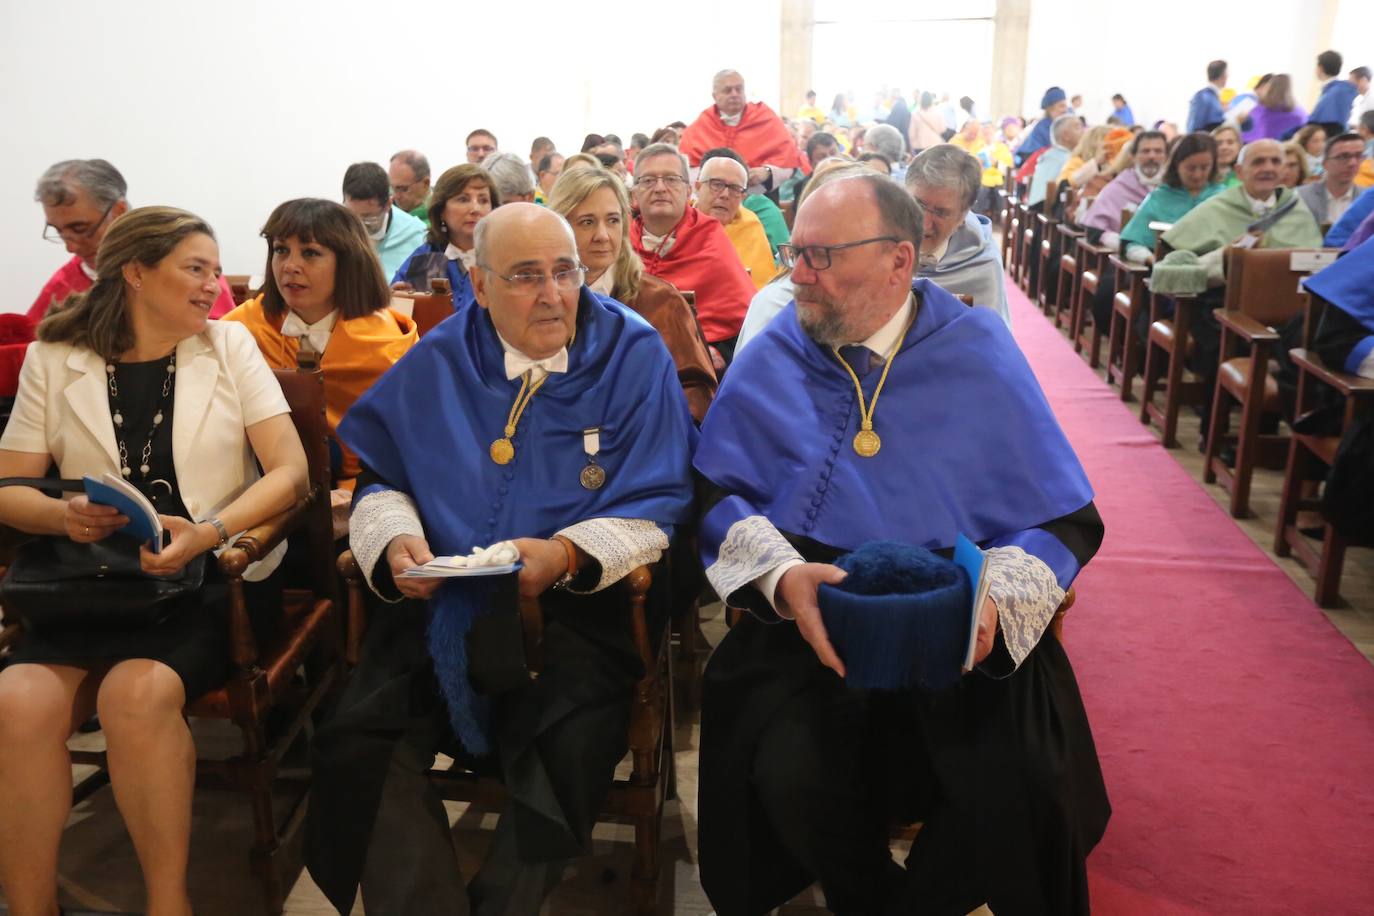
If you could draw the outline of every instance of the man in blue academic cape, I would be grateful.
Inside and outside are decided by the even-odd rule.
[[[1306,280],[1303,287],[1324,305],[1313,344],[1314,348],[1326,364],[1334,369],[1368,378],[1374,378],[1374,325],[1374,237],[1344,254],[1335,262]]]
[[[693,510],[689,461],[696,434],[670,355],[655,330],[627,308],[586,288],[571,228],[559,215],[535,204],[516,203],[495,211],[477,224],[472,278],[477,307],[462,309],[431,332],[353,406],[338,433],[363,462],[350,523],[350,545],[377,598],[359,663],[333,717],[317,734],[306,854],[314,878],[342,915],[351,910],[359,883],[368,914],[532,914],[559,880],[565,863],[588,850],[591,829],[625,750],[632,687],[644,673],[624,614],[607,614],[604,590],[638,566],[656,561]],[[465,646],[470,625],[485,612],[476,581],[401,577],[412,566],[506,541],[519,553],[519,594],[544,597],[543,662],[539,679],[491,696],[473,695]],[[444,806],[425,777],[439,749],[498,768],[510,793],[488,856],[467,889],[458,873]]]
[[[1352,118],[1354,103],[1359,96],[1359,91],[1354,82],[1342,76],[1342,55],[1334,50],[1327,50],[1318,55],[1316,62],[1316,76],[1322,82],[1318,99],[1308,117],[1308,123],[1321,125],[1330,139],[1347,131]]]
[[[1069,112],[1067,97],[1063,89],[1057,86],[1051,86],[1043,95],[1041,103],[1043,117],[1037,121],[1014,151],[1014,159],[1018,166],[1037,151],[1050,145],[1052,140],[1051,133],[1051,126],[1055,119]]]
[[[1103,531],[1088,482],[1010,332],[991,309],[968,308],[928,279],[912,281],[923,235],[920,210],[899,186],[882,176],[866,175],[831,181],[804,202],[783,255],[792,268],[797,297],[733,364],[704,424],[694,465],[704,481],[700,544],[710,583],[729,604],[751,610],[728,632],[706,667],[702,713],[699,853],[702,884],[720,916],[758,916],[818,880],[835,913],[966,913],[986,903],[995,913],[1088,913],[1085,857],[1102,835],[1110,811],[1091,735],[1068,658],[1048,629],[1066,590],[1099,545]],[[992,588],[979,614],[974,668],[946,693],[850,689],[818,609],[818,589],[844,580],[835,558],[872,540],[894,540],[948,554],[961,532],[987,550]],[[892,823],[924,823],[904,868],[890,858],[888,836]]]
[[[1221,100],[1221,93],[1226,85],[1228,74],[1228,63],[1223,60],[1212,60],[1207,66],[1207,77],[1208,83],[1191,97],[1186,125],[1187,132],[1210,131],[1224,122],[1225,112]]]

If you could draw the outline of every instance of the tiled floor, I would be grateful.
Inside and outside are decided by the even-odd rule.
[[[64,840],[61,868],[63,899],[75,907],[106,912],[138,912],[141,898],[137,864],[109,792],[103,790],[74,810]],[[195,805],[191,877],[197,911],[204,916],[239,916],[258,912],[257,889],[247,870],[248,824],[246,807],[239,798],[219,793],[200,793]],[[696,879],[696,748],[699,722],[690,710],[679,721],[675,732],[679,799],[667,806],[663,831],[662,911],[691,916],[711,911]],[[602,914],[624,912],[632,848],[631,828],[605,825],[595,832],[595,855],[573,867],[544,910],[551,914]],[[1334,624],[1374,662],[1374,550],[1354,549],[1347,557],[1340,607],[1325,611]],[[1273,524],[1282,480],[1279,472],[1260,469],[1255,476],[1252,503],[1255,516],[1236,523],[1309,595],[1313,581],[1295,560],[1272,557]],[[456,804],[450,806],[463,872],[469,875],[483,852],[492,818]],[[285,912],[294,916],[322,916],[334,912],[305,873],[292,890]],[[1199,421],[1190,411],[1184,411],[1178,438],[1185,446],[1170,453],[1198,480],[1203,459],[1196,449]],[[814,889],[782,910],[793,916],[825,912]],[[704,631],[712,645],[725,633],[718,605],[705,611]],[[233,735],[197,727],[201,745],[232,741]],[[1219,485],[1203,487],[1223,506],[1227,494]],[[99,744],[98,736],[80,736],[78,742]],[[1121,409],[1139,410],[1134,401]]]

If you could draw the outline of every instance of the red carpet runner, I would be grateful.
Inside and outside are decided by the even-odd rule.
[[[1066,643],[1086,701],[1114,811],[1105,839],[1089,859],[1094,911],[1105,914],[1374,914],[1374,669],[1175,461],[1014,286],[1009,287],[1015,334],[1091,479],[1106,527],[1105,545],[1077,581],[1078,601],[1065,622]]]

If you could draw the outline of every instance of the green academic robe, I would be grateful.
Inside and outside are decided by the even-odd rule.
[[[1163,240],[1175,250],[1185,249],[1201,255],[1229,244],[1240,236],[1257,219],[1242,186],[1229,188],[1188,212],[1163,236]],[[1322,236],[1313,214],[1299,198],[1295,206],[1264,233],[1259,244],[1263,248],[1316,248],[1322,246]],[[1284,206],[1296,193],[1291,189],[1281,187],[1277,189],[1277,206]]]

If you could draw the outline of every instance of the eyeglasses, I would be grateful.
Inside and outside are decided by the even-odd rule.
[[[490,144],[471,144],[467,146],[467,152],[484,152],[488,153],[493,152],[498,148],[494,145]]]
[[[392,190],[394,194],[407,195],[411,189],[423,184],[419,179],[410,183],[404,184],[392,184]]]
[[[360,216],[360,220],[368,231],[374,233],[379,231],[385,226],[388,213],[388,211],[384,210],[374,215],[366,216]]]
[[[925,213],[938,219],[945,220],[949,219],[956,215],[955,211],[948,210],[927,205],[918,199],[916,201]]]
[[[674,191],[678,186],[686,183],[685,179],[676,175],[645,175],[635,177],[635,186],[650,189],[660,185]]]
[[[1346,162],[1359,161],[1363,159],[1363,152],[1358,153],[1344,153],[1336,155],[1327,156],[1327,161]]]
[[[727,191],[733,195],[743,195],[747,189],[744,186],[738,185],[719,179],[708,179],[704,182],[715,194],[721,194]]]
[[[553,273],[551,277],[542,273],[518,273],[510,275],[501,275],[488,265],[478,265],[509,283],[514,290],[525,295],[532,295],[542,290],[551,278],[556,289],[563,292],[575,290],[581,287],[587,269],[582,266],[566,269]]]
[[[68,240],[79,241],[91,238],[105,222],[114,207],[119,201],[114,201],[102,214],[99,220],[88,227],[83,227],[79,222],[72,227],[61,228],[50,224],[45,224],[42,237],[45,241],[61,244]]]
[[[828,246],[813,245],[800,247],[786,244],[778,246],[778,257],[782,265],[787,268],[795,268],[800,260],[804,260],[809,268],[816,271],[824,271],[832,266],[833,252],[857,247],[877,242],[900,242],[899,238],[891,236],[883,236],[860,240],[844,244]]]

